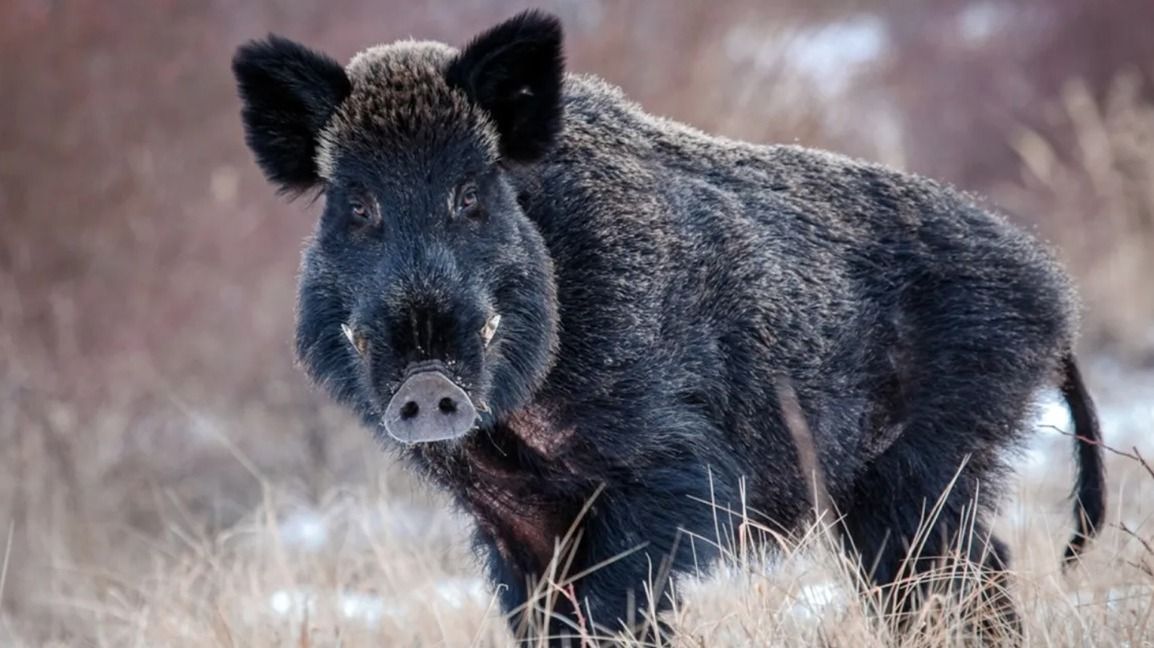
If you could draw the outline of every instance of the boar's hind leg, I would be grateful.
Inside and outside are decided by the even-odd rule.
[[[853,501],[841,505],[843,539],[850,554],[861,561],[865,586],[876,585],[886,622],[900,633],[917,632],[916,619],[923,618],[932,623],[945,622],[969,635],[977,634],[983,642],[1008,639],[1013,644],[1020,633],[1019,622],[1007,589],[1008,553],[1003,543],[991,534],[980,520],[983,496],[978,490],[979,476],[973,468],[962,467],[951,487],[957,465],[942,468],[938,471],[928,470],[916,445],[899,443],[882,455],[858,484]],[[942,596],[943,610],[952,616],[943,619],[930,616],[936,612],[924,605],[936,595]]]
[[[958,299],[947,316],[934,321],[922,320],[914,330],[935,332],[913,342],[909,388],[902,406],[902,433],[886,450],[869,462],[848,492],[837,497],[844,541],[852,556],[860,558],[865,577],[884,593],[885,610],[902,630],[914,630],[909,622],[933,611],[922,605],[933,592],[946,594],[940,609],[962,622],[948,626],[986,637],[994,631],[1011,640],[1018,635],[1018,621],[1005,588],[1008,557],[1003,545],[989,534],[985,522],[992,509],[1000,476],[1005,470],[1003,455],[1028,431],[1025,421],[1034,392],[1054,369],[1059,348],[1056,335],[1040,326],[989,325],[990,313],[965,308],[966,301]],[[981,591],[973,597],[975,584]]]

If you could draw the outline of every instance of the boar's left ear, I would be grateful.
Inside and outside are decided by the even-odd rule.
[[[530,9],[480,34],[449,64],[445,75],[449,84],[462,89],[493,118],[498,131],[502,156],[518,162],[530,162],[540,157],[551,147],[560,132],[562,123],[561,91],[564,69],[561,25],[557,17]]]
[[[272,35],[267,40],[250,42],[238,48],[231,64],[243,104],[242,118],[246,133],[246,140],[267,178],[289,192],[304,192],[320,181],[315,160],[319,133],[339,105],[351,93],[351,84],[342,66],[330,58],[287,39]]]

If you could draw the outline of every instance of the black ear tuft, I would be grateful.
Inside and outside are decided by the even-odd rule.
[[[501,152],[504,157],[521,162],[533,161],[545,153],[557,139],[562,126],[561,91],[564,71],[561,24],[556,17],[530,9],[478,35],[447,68],[446,77],[450,85],[461,88],[494,119],[499,133]]]
[[[351,84],[342,66],[330,58],[284,38],[270,34],[267,40],[250,42],[238,48],[232,62],[232,67],[244,106],[242,113],[247,142],[268,179],[290,192],[301,192],[315,186],[319,179],[315,162],[318,134],[335,110],[351,91]]]

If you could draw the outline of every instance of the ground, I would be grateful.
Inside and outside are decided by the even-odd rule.
[[[252,474],[264,493],[264,502],[236,523],[214,532],[203,532],[203,520],[189,518],[180,501],[172,500],[165,539],[151,544],[143,568],[131,573],[110,573],[93,563],[45,571],[44,579],[73,579],[72,596],[35,595],[38,611],[68,622],[56,635],[100,646],[145,645],[231,646],[506,645],[512,640],[468,545],[468,520],[452,512],[438,495],[426,491],[383,455],[364,458],[376,479],[332,489],[306,505],[285,486]],[[1036,439],[1021,455],[1009,498],[996,526],[1015,554],[1015,596],[1025,619],[1028,645],[1152,645],[1154,637],[1154,474],[1135,457],[1109,453],[1110,523],[1079,565],[1060,569],[1061,550],[1071,528],[1068,494],[1072,483],[1071,443],[1066,412],[1053,393],[1040,397]],[[763,556],[749,546],[728,547],[726,562],[705,576],[678,581],[685,600],[668,618],[678,631],[677,645],[868,645],[885,641],[888,636],[854,591],[847,564],[828,548],[828,536],[816,525],[783,556]],[[1098,363],[1090,370],[1101,404],[1106,442],[1120,453],[1154,458],[1154,382]],[[952,645],[957,624],[947,611],[907,645]],[[0,616],[0,637],[8,644],[22,645],[19,620]],[[125,542],[124,551],[140,551],[139,543]]]

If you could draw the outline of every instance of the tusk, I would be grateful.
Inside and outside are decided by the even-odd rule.
[[[488,346],[495,334],[500,323],[501,317],[499,314],[494,314],[485,324],[481,331],[481,335],[483,343],[486,347]]]
[[[341,326],[342,333],[349,342],[360,355],[365,355],[367,348],[367,342],[363,336],[357,335],[349,325],[342,323]]]

